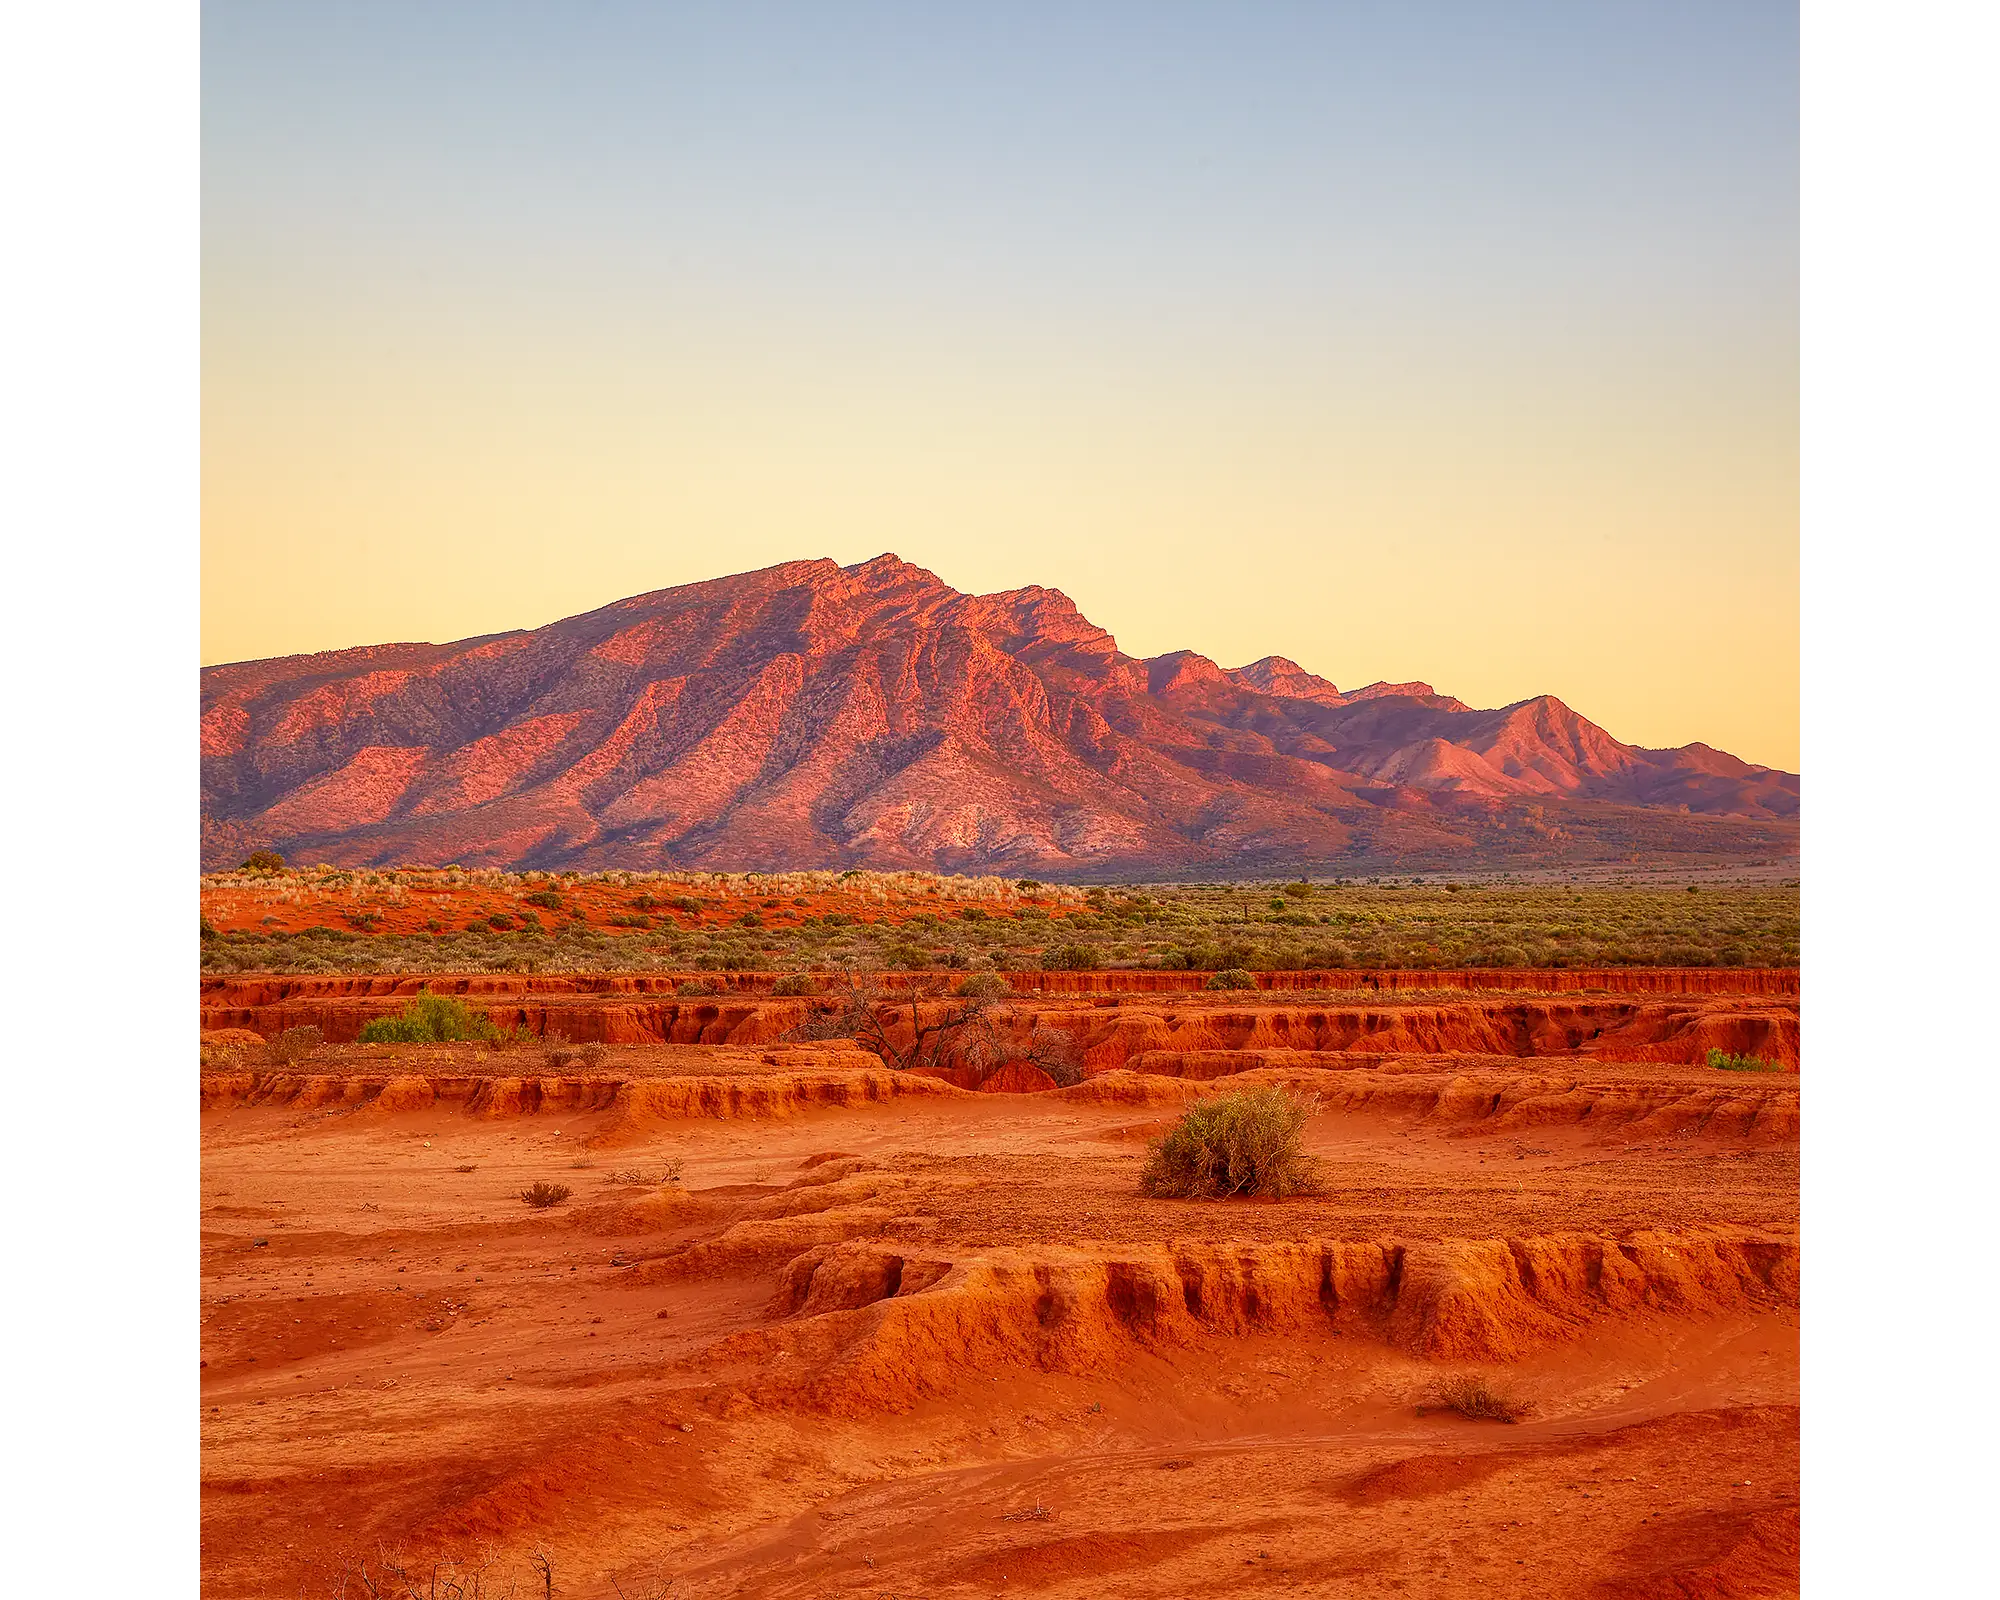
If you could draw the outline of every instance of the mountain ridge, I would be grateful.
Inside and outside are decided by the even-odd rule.
[[[821,557],[649,592],[545,625],[441,644],[406,641],[202,669],[202,859],[224,867],[258,846],[345,865],[444,862],[557,867],[912,866],[1070,875],[1189,875],[1281,863],[1477,867],[1566,860],[1713,859],[1795,853],[1799,779],[1698,744],[1662,752],[1622,743],[1551,695],[1481,711],[1421,683],[1375,684],[1350,692],[1278,655],[1229,670],[1191,650],[1133,658],[1060,591],[1034,585],[990,595],[961,594],[924,569],[887,554],[847,567]]]

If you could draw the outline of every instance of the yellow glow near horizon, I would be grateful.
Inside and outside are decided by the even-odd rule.
[[[850,563],[891,549],[969,592],[1039,583],[1063,590],[1135,655],[1189,647],[1229,665],[1281,653],[1343,685],[1421,677],[1477,706],[1552,692],[1626,741],[1656,746],[1702,740],[1769,765],[1796,769],[1798,636],[1794,419],[1753,413],[1723,439],[1684,424],[1656,366],[1647,398],[1594,411],[1588,385],[1553,368],[1539,393],[1508,392],[1504,373],[1460,362],[1455,396],[1400,387],[1384,353],[1378,383],[1321,388],[1282,369],[1249,380],[1215,367],[1147,372],[1062,351],[927,363],[924,351],[827,349],[760,367],[737,347],[664,350],[594,338],[563,347],[449,348],[420,334],[335,330],[313,345],[236,329],[212,315],[205,377],[203,651],[205,664],[414,638],[441,640],[542,624],[643,591],[822,554]]]

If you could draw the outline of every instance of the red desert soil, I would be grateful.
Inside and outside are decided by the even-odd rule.
[[[1460,1006],[1380,1000],[1358,1008],[1250,996],[1011,1001],[1013,1030],[1056,1015],[1095,1031],[1082,1084],[979,1094],[936,1076],[894,1072],[847,1043],[778,1044],[778,1000],[710,1000],[697,1038],[613,1045],[589,1070],[548,1068],[539,1050],[333,1045],[288,1071],[267,1070],[246,1038],[211,1035],[203,1091],[203,1592],[212,1597],[332,1594],[343,1562],[483,1553],[525,1592],[532,1551],[553,1555],[558,1595],[1153,1596],[1196,1594],[1722,1597],[1797,1593],[1798,1073],[1720,1073],[1634,1044],[1622,1059],[1568,1041],[1582,997],[1536,1000],[1519,1028],[1498,996]],[[1322,1096],[1307,1133],[1327,1190],[1281,1202],[1177,1202],[1138,1197],[1145,1142],[1193,1096],[1258,1081],[1292,1083]],[[1617,996],[1675,1043],[1726,1015],[1762,1015],[1796,1062],[1796,998]],[[1517,1425],[1470,1421],[1430,1405],[1444,1377],[1476,1373],[1527,1411]],[[516,1196],[538,1179],[572,1186],[566,1203],[537,1212]],[[1450,1027],[1516,1029],[1501,1041],[1444,1039]],[[1349,1008],[1388,1019],[1339,1043]],[[1015,1089],[1047,1080],[1017,1061],[1002,1071]]]

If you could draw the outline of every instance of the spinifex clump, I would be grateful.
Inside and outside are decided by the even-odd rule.
[[[1271,1085],[1223,1095],[1197,1103],[1160,1139],[1153,1142],[1140,1181],[1141,1193],[1162,1198],[1212,1198],[1251,1195],[1274,1196],[1313,1192],[1320,1187],[1317,1166],[1301,1149],[1303,1126],[1318,1108],[1317,1098]]]

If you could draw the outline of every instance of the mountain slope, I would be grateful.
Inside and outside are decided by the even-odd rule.
[[[266,844],[304,860],[600,867],[850,865],[998,868],[1084,875],[1217,872],[1265,863],[1474,866],[1545,860],[1785,854],[1795,850],[1798,780],[1697,745],[1661,752],[1624,745],[1550,696],[1483,712],[1415,683],[1347,692],[1277,656],[1229,672],[1191,651],[1134,659],[1054,589],[968,596],[889,554],[853,567],[808,560],[635,597],[546,627],[445,644],[399,644],[208,668],[202,672],[203,858],[216,867]]]

